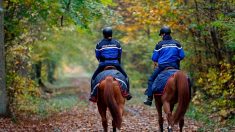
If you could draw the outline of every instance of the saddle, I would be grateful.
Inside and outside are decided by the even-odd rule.
[[[164,71],[172,69],[177,69],[173,67],[168,66],[170,67],[166,67],[163,71]]]
[[[100,83],[103,79],[105,79],[106,76],[110,76],[114,77],[117,81],[119,81],[123,88],[127,88],[127,84],[125,76],[119,71],[117,70],[115,66],[106,66],[103,71],[98,74],[92,83],[92,88],[96,87],[96,85]]]
[[[166,68],[160,73],[159,73],[157,77],[154,81],[152,86],[152,90],[155,94],[156,95],[162,95],[164,93],[164,89],[167,82],[169,78],[173,75],[174,75],[175,72],[180,71],[172,67],[168,67]]]
[[[116,67],[114,66],[106,66],[103,71],[106,70],[116,70]]]

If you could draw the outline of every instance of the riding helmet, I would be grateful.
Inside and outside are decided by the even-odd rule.
[[[165,34],[169,35],[171,32],[171,31],[170,27],[166,26],[163,26],[160,30],[159,36],[163,35],[161,34]]]
[[[103,34],[104,38],[108,38],[112,37],[112,28],[110,27],[107,27],[103,28],[102,32],[103,30]]]

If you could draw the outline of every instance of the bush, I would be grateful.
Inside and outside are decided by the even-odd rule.
[[[37,112],[37,108],[39,101],[40,93],[39,89],[35,84],[35,82],[30,79],[18,75],[14,73],[10,73],[12,74],[8,74],[7,79],[7,89],[10,105],[10,109],[13,115],[16,115],[20,113],[20,112],[35,113]]]
[[[195,96],[193,100],[193,103],[197,105],[203,104],[205,100],[209,102],[210,103],[206,103],[209,109],[209,112],[215,113],[215,117],[219,117],[220,121],[222,121],[225,119],[234,117],[235,105],[235,66],[230,65],[230,64],[220,62],[220,67],[219,69],[213,68],[209,68],[208,73],[204,74],[201,74],[201,76],[197,81],[196,86],[202,88],[197,91]]]

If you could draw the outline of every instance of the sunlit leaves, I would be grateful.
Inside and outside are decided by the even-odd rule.
[[[216,108],[216,111],[220,111],[218,113],[225,118],[229,116],[231,111],[232,110],[230,109],[235,107],[234,97],[235,97],[235,71],[235,67],[230,65],[231,64],[224,63],[220,63],[220,68],[219,70],[212,68],[210,68],[208,74],[202,76],[197,82],[197,83],[205,92],[210,98],[208,101],[212,103],[209,106],[212,108]],[[198,92],[193,100],[194,103],[198,104],[198,101],[202,99],[202,98],[206,98],[205,96],[203,97],[198,97],[203,93]],[[204,78],[205,80],[201,79]]]
[[[134,1],[126,0],[116,2],[120,5],[117,9],[120,14],[124,17],[124,23],[123,25],[119,25],[118,28],[126,33],[125,37],[123,39],[124,42],[129,42],[126,40],[131,40],[136,39],[137,36],[143,35],[147,35],[149,36],[159,30],[160,26],[167,25],[172,27],[172,29],[179,30],[185,29],[187,25],[184,25],[182,21],[186,18],[187,14],[188,13],[183,11],[182,12],[180,3],[175,1],[162,1],[164,0],[158,1],[144,1],[138,0]]]
[[[17,75],[17,73],[9,73],[11,74],[7,76],[8,94],[10,98],[9,99],[11,107],[10,106],[11,112],[13,112],[15,114],[19,114],[19,112],[23,112],[21,110],[27,111],[28,112],[35,113],[37,110],[37,102],[36,98],[39,98],[40,94],[40,92],[36,85],[31,79]]]

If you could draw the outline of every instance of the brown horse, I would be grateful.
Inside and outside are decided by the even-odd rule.
[[[163,105],[164,112],[165,112],[167,116],[168,126],[168,132],[174,131],[172,129],[173,125],[179,123],[180,131],[182,132],[184,123],[184,116],[186,112],[190,102],[191,97],[190,96],[190,88],[189,84],[188,79],[185,73],[181,71],[178,71],[172,76],[168,79],[163,95],[155,95],[155,104],[158,112],[159,120],[159,125],[161,132],[163,132],[163,125],[162,108]],[[178,105],[175,112],[173,114],[172,112],[174,108],[174,106],[178,101]]]
[[[97,100],[98,109],[102,119],[102,125],[105,132],[109,131],[108,130],[108,122],[106,117],[106,113],[107,109],[108,108],[110,112],[113,119],[112,121],[113,131],[116,131],[116,128],[120,129],[121,128],[122,118],[124,108],[125,100],[121,93],[119,82],[116,80],[111,76],[107,76],[104,80],[102,80],[98,88],[98,102]]]

